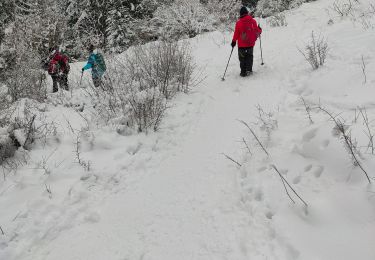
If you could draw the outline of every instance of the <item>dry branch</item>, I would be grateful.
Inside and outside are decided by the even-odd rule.
[[[340,119],[337,119],[337,116],[333,116],[330,112],[323,108],[324,107],[319,106],[318,108],[322,111],[328,115],[335,124],[337,128],[342,135],[344,140],[344,144],[345,144],[355,163],[356,166],[357,164],[365,175],[369,183],[371,183],[371,181],[368,174],[355,154],[359,152],[357,152],[354,144],[350,135],[351,134],[347,134],[345,127],[343,123]]]
[[[225,157],[240,167],[242,167],[242,165],[238,162],[229,156],[224,153],[222,153]]]
[[[267,155],[268,157],[269,155],[269,154],[259,139],[255,133],[246,122],[242,120],[238,120],[239,122],[243,124],[248,128],[263,150]]]
[[[247,149],[250,154],[251,156],[252,154],[252,153],[245,139],[246,138],[242,138],[242,140],[245,145]]]
[[[282,175],[276,167],[275,165],[271,165],[273,168],[278,174],[282,180],[283,184],[287,194],[292,201],[294,203],[295,203],[294,200],[293,200],[288,192],[286,187],[285,184],[285,182],[288,186],[293,192],[302,202],[307,208],[308,206],[308,205],[299,195],[292,187],[289,183]]]
[[[314,124],[314,123],[311,116],[311,108],[306,102],[305,100],[301,95],[300,98],[302,101],[304,106],[310,122],[310,124]]]
[[[367,82],[366,67],[366,63],[365,63],[363,55],[362,54],[362,58],[361,56],[362,60],[361,67],[364,78],[364,80],[363,84],[366,84]]]
[[[369,121],[367,114],[367,112],[365,108],[359,108],[360,114],[361,114],[365,125],[367,130],[367,132],[366,134],[369,139],[368,149],[371,149],[371,153],[374,154],[374,135],[371,131],[369,124],[370,124]]]

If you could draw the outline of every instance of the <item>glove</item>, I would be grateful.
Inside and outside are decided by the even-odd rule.
[[[232,41],[231,45],[233,49],[236,45],[236,42],[234,41]]]
[[[82,70],[82,74],[84,72],[84,68],[82,68],[81,72]]]

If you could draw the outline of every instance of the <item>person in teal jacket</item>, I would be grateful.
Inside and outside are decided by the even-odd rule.
[[[101,86],[102,82],[102,77],[104,74],[106,70],[106,65],[102,54],[97,51],[99,50],[95,49],[93,45],[90,45],[89,48],[90,55],[88,59],[87,63],[82,69],[82,73],[86,70],[91,69],[92,77],[95,88]]]

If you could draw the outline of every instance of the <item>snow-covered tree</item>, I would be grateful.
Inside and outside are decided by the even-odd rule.
[[[212,30],[214,20],[212,16],[205,7],[199,0],[177,0],[170,5],[163,5],[156,10],[150,24],[157,33],[159,37],[170,39],[178,39],[182,37],[193,37],[200,33]]]
[[[139,1],[135,0],[129,1],[111,0],[107,20],[107,28],[108,42],[107,47],[112,51],[119,52],[123,50],[128,47],[135,37],[133,24],[135,19],[134,18]]]
[[[285,10],[293,8],[305,2],[310,2],[316,0],[260,0],[257,4],[256,11],[257,15],[266,17]]]
[[[10,22],[14,20],[14,2],[10,0],[2,0],[0,3],[0,46],[4,39],[5,35],[5,31],[6,27]]]

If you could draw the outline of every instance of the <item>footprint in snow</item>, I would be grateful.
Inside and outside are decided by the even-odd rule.
[[[296,176],[293,180],[293,184],[297,184],[300,183],[301,179],[301,176]]]
[[[269,220],[273,220],[272,219],[274,215],[274,213],[270,211],[267,211],[265,215]]]
[[[262,201],[263,199],[263,194],[262,190],[257,190],[254,197],[256,201]]]
[[[266,170],[268,168],[265,166],[258,168],[257,172],[258,170],[258,172],[262,172]]]
[[[311,141],[314,137],[315,139],[316,134],[318,130],[318,128],[313,128],[315,129],[312,129],[308,131],[303,135],[302,140],[302,141],[307,142]]]
[[[307,172],[311,170],[312,169],[312,165],[310,164],[311,165],[307,165],[304,169],[305,172]]]
[[[323,141],[321,145],[322,148],[327,148],[330,143],[331,142],[327,139]]]
[[[319,167],[315,170],[314,171],[313,173],[316,178],[319,178],[322,174],[324,170],[324,166],[317,166]]]

